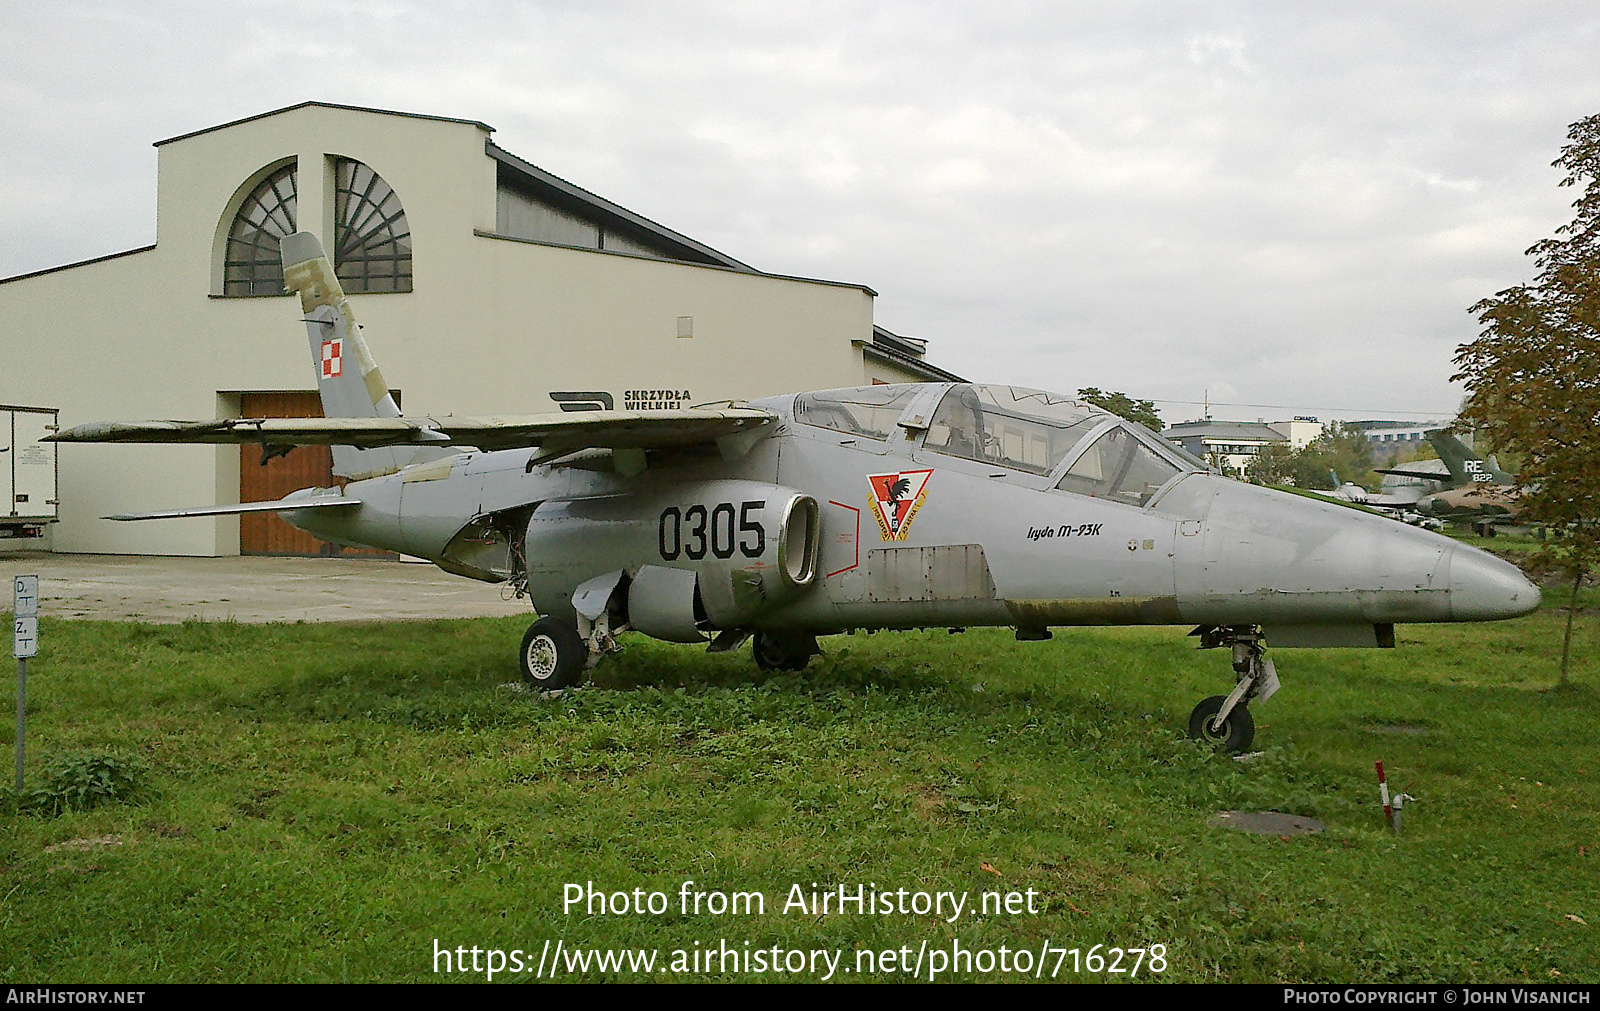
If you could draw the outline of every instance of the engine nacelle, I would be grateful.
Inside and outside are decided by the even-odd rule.
[[[711,481],[660,488],[638,493],[542,503],[529,520],[525,548],[529,592],[541,613],[573,613],[571,596],[578,585],[600,573],[621,569],[640,586],[627,590],[628,621],[633,627],[657,636],[682,641],[686,618],[706,629],[745,627],[763,612],[800,594],[815,583],[820,535],[817,500],[793,488],[751,481]],[[693,580],[656,570],[674,570],[693,574]]]

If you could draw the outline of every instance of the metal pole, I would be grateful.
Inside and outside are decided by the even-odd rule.
[[[23,790],[25,742],[25,696],[26,658],[18,658],[17,665],[15,760],[15,787],[19,799]]]
[[[1380,789],[1380,797],[1385,819],[1387,826],[1393,828],[1394,822],[1389,789],[1387,783],[1382,761],[1375,762],[1378,781]]]
[[[14,577],[13,634],[13,655],[17,660],[16,717],[16,768],[15,784],[19,799],[23,789],[25,745],[25,701],[26,659],[37,653],[38,578],[35,574]]]

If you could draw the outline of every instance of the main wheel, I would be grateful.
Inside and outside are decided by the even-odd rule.
[[[1253,719],[1244,703],[1235,706],[1225,721],[1219,724],[1216,718],[1226,700],[1226,696],[1212,696],[1199,703],[1192,712],[1189,721],[1188,733],[1191,738],[1207,741],[1224,751],[1236,754],[1246,752],[1253,740],[1254,728]]]
[[[754,633],[752,648],[756,665],[763,670],[779,670],[800,671],[807,666],[811,657],[819,652],[815,637],[807,633],[758,631]]]
[[[533,623],[523,637],[519,658],[522,677],[530,687],[547,690],[570,687],[580,683],[583,679],[588,650],[586,645],[572,624],[551,616],[546,616]]]

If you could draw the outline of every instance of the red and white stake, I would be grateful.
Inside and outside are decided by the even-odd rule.
[[[1382,761],[1375,761],[1376,771],[1379,785],[1381,802],[1383,807],[1386,825],[1392,829],[1394,823],[1390,796]]]

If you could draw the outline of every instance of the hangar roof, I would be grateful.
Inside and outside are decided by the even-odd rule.
[[[864,341],[851,342],[861,348],[865,354],[919,375],[922,382],[967,382],[962,376],[936,366],[924,360],[918,355],[905,352],[884,339],[885,335],[894,336],[878,327],[874,327],[873,341],[869,343]]]
[[[1200,421],[1174,424],[1163,431],[1162,435],[1169,439],[1192,438],[1218,439],[1231,441],[1250,440],[1269,442],[1286,442],[1288,437],[1263,423],[1216,421]]]
[[[761,273],[749,265],[616,204],[540,168],[488,141],[485,153],[498,163],[502,179],[554,206],[578,212],[587,218],[595,219],[617,231],[665,248],[675,259],[716,265],[753,273]],[[156,141],[157,147],[300,109],[313,107],[469,125],[493,134],[494,128],[480,121],[317,101],[307,101]]]
[[[153,146],[159,147],[168,144],[304,108],[317,107],[381,115],[398,116],[440,122],[449,122],[475,126],[492,133],[494,128],[480,121],[342,104],[316,101],[308,101],[253,115],[156,141]]]
[[[665,246],[678,259],[715,265],[760,274],[756,269],[693,239],[628,210],[536,166],[496,145],[492,141],[486,143],[486,153],[497,162],[503,180],[517,188],[529,190],[542,201],[563,209],[577,211],[587,218],[597,218],[610,228],[650,240],[652,245]]]
[[[790,276],[769,274],[557,176],[501,148],[486,137],[485,154],[495,161],[499,184],[528,194],[541,202],[590,221],[677,261],[784,279]],[[155,141],[154,146],[162,146],[302,109],[318,108],[472,126],[492,135],[494,128],[481,121],[319,101],[305,101]],[[871,341],[856,342],[865,352],[930,380],[961,381],[961,377],[925,362],[926,341],[896,334],[874,325]],[[1,284],[152,250],[151,245],[0,279]],[[843,284],[876,295],[869,286],[855,284]]]

